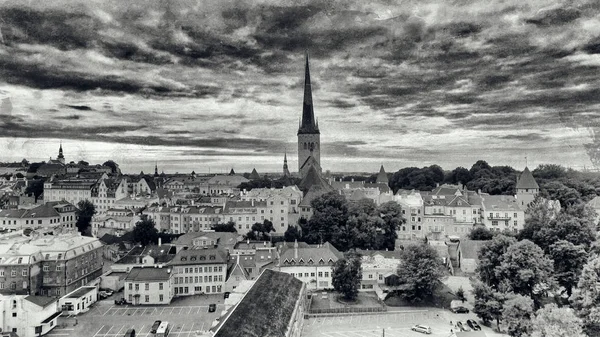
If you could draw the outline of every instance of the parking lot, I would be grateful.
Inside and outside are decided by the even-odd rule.
[[[204,331],[210,328],[214,320],[218,318],[224,309],[223,300],[223,295],[207,295],[175,299],[171,305],[165,306],[140,306],[124,305],[120,306],[114,304],[115,297],[100,301],[94,304],[87,313],[82,314],[72,317],[59,317],[58,326],[45,336],[52,337],[122,337],[129,328],[134,328],[138,337],[151,337],[155,336],[150,332],[154,320],[169,321],[171,329],[169,336],[178,337],[194,337],[196,331]],[[208,309],[210,303],[216,304],[216,311],[209,314]]]
[[[305,325],[303,331],[303,337],[377,337],[382,336],[384,329],[386,337],[400,337],[423,336],[421,333],[415,332],[410,329],[414,324],[421,324],[430,326],[432,330],[431,336],[449,336],[451,327],[449,322],[438,310],[410,310],[367,315],[311,318],[305,321]]]

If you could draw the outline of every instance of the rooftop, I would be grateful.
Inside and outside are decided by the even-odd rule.
[[[281,253],[280,263],[285,265],[286,261],[292,263],[309,264],[311,263],[318,264],[322,259],[324,263],[329,263],[330,259],[333,263],[344,256],[334,246],[327,242],[322,245],[311,246],[307,248],[289,248]]]
[[[265,270],[240,302],[216,330],[215,337],[284,337],[297,302],[302,294],[303,283],[289,274],[269,270]]]
[[[521,174],[517,179],[516,188],[517,189],[539,189],[539,185],[538,185],[528,167],[525,167],[524,171]]]
[[[133,267],[125,279],[127,281],[139,282],[142,281],[168,281],[172,275],[170,268],[162,267],[164,268],[154,267]]]
[[[88,287],[81,287],[65,296],[67,298],[79,298],[83,296],[84,296],[90,292],[94,291],[96,288],[97,287],[90,286]]]
[[[208,264],[227,264],[227,253],[220,249],[188,249],[180,251],[171,261],[169,265],[185,265]]]
[[[45,307],[52,303],[56,302],[56,298],[47,296],[38,296],[30,295],[24,298],[26,300],[37,305],[41,307]]]

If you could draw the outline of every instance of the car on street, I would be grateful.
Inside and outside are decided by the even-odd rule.
[[[431,334],[432,332],[430,327],[422,325],[415,325],[410,329],[413,331],[414,331],[427,334]]]
[[[469,313],[469,309],[468,309],[464,307],[456,307],[449,309],[454,313]]]
[[[119,299],[114,301],[115,305],[123,305],[127,304],[126,300],[123,298]]]
[[[162,322],[160,320],[156,320],[153,324],[151,328],[151,331],[150,332],[154,334],[157,330]]]
[[[470,329],[464,324],[460,321],[458,321],[457,324],[458,328],[462,331],[470,331]]]
[[[216,310],[216,304],[210,304],[208,310],[210,312],[215,312]]]
[[[472,329],[476,331],[481,330],[481,328],[479,324],[475,321],[470,319],[468,320],[467,321],[467,325]]]

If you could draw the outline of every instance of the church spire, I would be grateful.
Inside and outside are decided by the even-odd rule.
[[[309,59],[308,52],[306,52],[305,73],[304,95],[303,106],[303,110],[301,124],[297,134],[319,134],[319,129],[315,122],[314,109],[313,107],[311,81],[310,78]]]
[[[288,167],[287,158],[287,150],[284,154],[283,174],[285,178],[285,176],[289,176],[291,175]]]

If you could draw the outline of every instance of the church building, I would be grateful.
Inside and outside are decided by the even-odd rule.
[[[322,171],[320,161],[320,153],[321,149],[320,138],[320,132],[318,126],[318,121],[315,120],[313,105],[308,53],[306,56],[304,94],[302,116],[297,134],[298,138],[298,157],[299,173],[301,178],[305,178],[312,166],[320,174]]]

